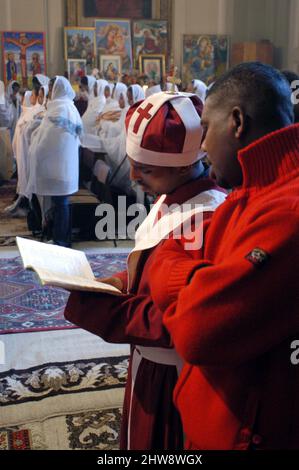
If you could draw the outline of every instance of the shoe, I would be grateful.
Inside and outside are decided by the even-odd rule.
[[[14,203],[10,205],[5,208],[4,208],[3,212],[6,213],[10,213],[14,211],[19,205],[21,203],[21,199],[19,196]]]
[[[6,214],[12,218],[23,218],[27,217],[28,213],[28,210],[18,207]]]

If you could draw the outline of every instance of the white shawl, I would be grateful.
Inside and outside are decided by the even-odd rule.
[[[197,79],[193,79],[195,80],[192,80],[194,94],[195,93],[201,100],[203,104],[205,101],[207,91],[208,87],[207,86],[203,81]]]
[[[84,133],[89,134],[96,134],[96,120],[99,115],[103,110],[106,103],[106,99],[104,95],[105,86],[109,83],[104,80],[98,80],[97,85],[98,97],[94,96],[94,87],[96,80],[91,79],[95,77],[87,77],[92,89],[92,93],[89,98],[88,105],[87,109],[82,117],[82,120],[84,129]]]
[[[159,93],[162,91],[161,86],[159,85],[153,85],[155,86],[148,87],[145,93],[145,96],[146,98],[154,94]]]
[[[34,106],[27,107],[23,106],[23,112],[17,124],[13,142],[13,150],[16,160],[18,172],[18,176],[17,193],[20,195],[25,195],[29,177],[29,150],[31,134],[39,125],[41,121],[37,118],[45,109],[45,105],[41,105],[37,102]],[[47,87],[43,86],[45,92],[46,94]]]
[[[49,102],[45,116],[40,126],[32,136],[30,148],[30,167],[29,182],[26,191],[27,197],[31,197],[33,193],[40,195],[59,196],[72,194],[78,190],[79,168],[79,162],[78,153],[80,142],[79,138],[82,132],[82,122],[79,114],[73,102],[75,94],[68,80],[65,77],[57,76],[52,92],[52,98]]]
[[[50,80],[49,77],[46,76],[42,74],[38,74],[34,76],[38,79],[38,80],[41,85],[43,86],[47,86],[48,85]]]
[[[145,99],[145,95],[144,91],[141,86],[137,84],[134,84],[129,87],[133,90],[132,91],[133,103],[135,104],[137,102]]]

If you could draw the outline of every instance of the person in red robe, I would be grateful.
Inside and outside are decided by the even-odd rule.
[[[281,73],[269,66],[259,63],[245,63],[238,66],[220,78],[212,87],[205,103],[202,122],[205,132],[202,148],[208,153],[218,184],[234,189],[223,205],[215,211],[206,234],[202,260],[193,260],[177,240],[168,240],[156,250],[156,258],[149,271],[152,298],[156,307],[164,313],[164,323],[178,352],[187,363],[179,379],[175,392],[175,401],[183,420],[187,449],[212,450],[299,449],[298,407],[299,375],[291,354],[298,345],[299,331],[299,279],[298,275],[299,239],[299,124],[293,125],[294,116],[289,85]],[[172,294],[171,299],[162,287],[162,282]]]
[[[163,324],[161,311],[154,305],[151,296],[149,270],[156,259],[157,246],[164,243],[164,239],[181,228],[183,221],[194,224],[199,236],[215,208],[225,200],[226,193],[218,188],[214,181],[207,178],[207,173],[201,159],[204,154],[200,152],[202,133],[201,123],[202,101],[194,95],[159,93],[130,108],[127,117],[127,147],[131,168],[131,179],[139,184],[145,192],[159,197],[148,216],[136,233],[135,247],[128,259],[128,270],[104,281],[113,284],[125,293],[122,297],[96,293],[76,292],[71,294],[65,313],[66,319],[110,342],[132,344],[132,351],[125,397],[121,435],[121,448],[133,450],[174,450],[183,448],[183,435],[180,417],[173,404],[172,393],[183,363],[173,348],[173,343]],[[201,236],[192,248],[197,258],[201,256]],[[188,229],[182,235],[186,241],[191,238]],[[174,204],[179,207],[181,215],[178,219]],[[165,283],[165,290],[171,299],[172,295]]]

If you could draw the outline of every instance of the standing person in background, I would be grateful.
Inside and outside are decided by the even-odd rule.
[[[47,196],[51,198],[53,217],[53,240],[56,245],[71,247],[71,222],[69,206],[69,196],[78,191],[79,173],[79,154],[80,137],[82,130],[82,121],[73,101],[75,94],[69,82],[65,77],[57,76],[49,82],[49,100],[45,116],[39,128],[34,134],[30,147],[30,164],[29,181],[26,192],[29,198],[33,194],[40,196]]]

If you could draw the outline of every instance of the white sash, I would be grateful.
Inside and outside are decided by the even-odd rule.
[[[180,210],[169,211],[158,220],[157,219],[158,214],[162,206],[166,199],[166,195],[161,196],[148,215],[136,232],[135,241],[135,246],[128,258],[127,264],[128,280],[128,291],[130,291],[134,282],[138,262],[143,251],[157,246],[162,240],[167,238],[169,234],[180,227],[198,213],[210,212],[214,212],[219,205],[226,199],[226,194],[216,190],[210,190],[201,193],[182,204],[179,208]]]

